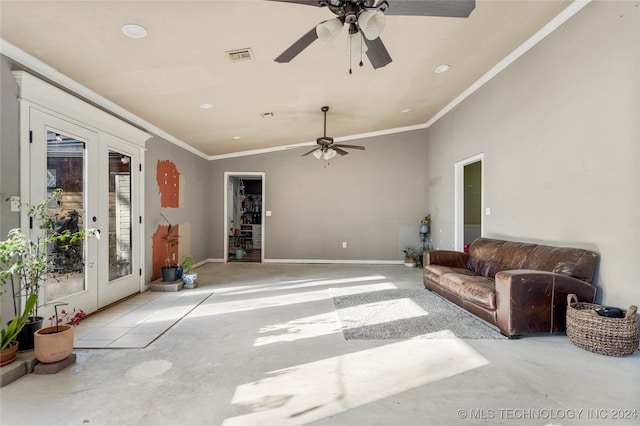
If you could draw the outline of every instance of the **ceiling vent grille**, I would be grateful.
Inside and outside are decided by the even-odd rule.
[[[225,52],[231,62],[238,62],[250,60],[253,60],[254,58],[252,51],[249,47],[244,49],[239,49]]]

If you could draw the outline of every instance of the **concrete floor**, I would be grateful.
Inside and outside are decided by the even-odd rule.
[[[439,425],[496,424],[539,425],[640,425],[640,353],[622,358],[600,356],[574,346],[565,335],[532,336],[516,340],[430,340],[344,341],[328,289],[334,287],[394,285],[400,288],[421,288],[420,270],[402,266],[306,265],[233,263],[206,265],[197,269],[200,287],[185,292],[213,293],[147,347],[123,349],[76,349],[77,362],[56,375],[28,375],[1,389],[1,425],[300,425]]]

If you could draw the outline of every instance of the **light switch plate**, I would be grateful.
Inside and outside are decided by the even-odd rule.
[[[10,197],[11,203],[11,212],[20,212],[20,197],[18,196],[12,196]]]
[[[272,212],[270,211],[266,211],[266,216],[268,217],[272,216]]]

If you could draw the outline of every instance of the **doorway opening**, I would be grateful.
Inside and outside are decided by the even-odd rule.
[[[262,262],[264,258],[264,226],[265,172],[225,172],[225,192],[224,209],[225,213],[224,230],[225,239],[224,256],[225,262]]]
[[[455,163],[455,215],[454,248],[458,251],[462,251],[477,238],[481,237],[484,234],[483,229],[482,212],[484,208],[484,168],[483,166],[484,154],[480,154]]]

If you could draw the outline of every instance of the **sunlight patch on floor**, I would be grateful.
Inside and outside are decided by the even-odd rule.
[[[488,361],[463,341],[458,339],[423,341],[407,340],[266,373],[264,378],[238,386],[232,400],[233,404],[245,407],[249,413],[226,419],[223,426],[237,426],[250,424],[299,425],[306,424],[425,385],[486,365]]]
[[[247,311],[261,309],[279,307],[301,303],[305,303],[332,298],[328,289],[322,289],[320,290],[310,291],[295,293],[289,293],[281,295],[247,299],[241,300],[230,300],[225,297],[215,297],[222,295],[217,292],[211,300],[211,303],[201,305],[197,311],[191,315],[197,317]],[[363,292],[369,292],[397,288],[391,283],[381,283],[379,284],[364,285],[357,287]]]
[[[198,310],[192,313],[191,317],[198,317],[248,311],[262,309],[272,308],[302,303],[306,303],[326,299],[329,297],[327,289],[314,291],[266,297],[241,300],[230,300],[226,298],[213,298],[211,303],[201,305]]]
[[[340,324],[334,311],[331,312],[292,320],[286,323],[270,325],[260,328],[258,332],[261,336],[257,338],[254,344],[255,347],[276,343],[291,342],[302,339],[307,339],[336,333],[340,333]]]
[[[255,285],[251,285],[239,287],[224,288],[216,291],[220,295],[237,295],[268,291],[280,291],[322,286],[333,286],[345,284],[356,284],[360,282],[364,282],[380,280],[385,280],[386,277],[379,275],[356,277],[341,279],[325,279],[303,280]]]
[[[352,328],[367,325],[369,326],[407,319],[427,316],[429,313],[409,298],[403,298],[384,301],[374,302],[359,305],[356,307],[347,307],[339,309],[344,313],[342,324],[345,328]],[[362,307],[366,308],[366,314],[359,317],[352,312],[363,312]],[[353,322],[344,319],[344,318],[356,318]]]

